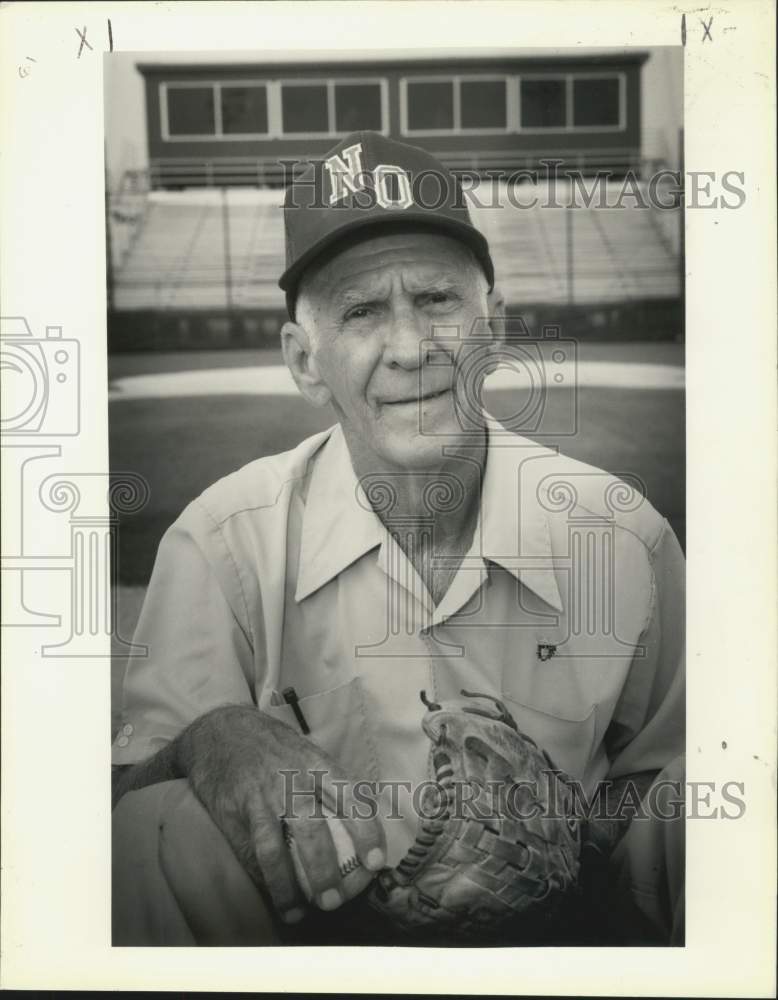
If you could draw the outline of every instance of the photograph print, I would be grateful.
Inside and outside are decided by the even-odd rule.
[[[616,946],[678,947],[684,945],[685,517],[683,51],[679,48],[423,50],[408,52],[113,52],[104,57],[110,465],[142,482],[144,502],[119,520],[114,595],[118,612],[112,651],[112,944],[128,946],[394,945],[431,947]]]

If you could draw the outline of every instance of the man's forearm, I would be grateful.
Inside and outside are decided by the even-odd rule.
[[[115,808],[119,800],[128,792],[166,781],[188,777],[191,760],[191,731],[201,729],[203,720],[229,709],[218,708],[201,716],[188,726],[174,739],[150,758],[137,764],[112,768],[112,808]]]
[[[166,781],[186,776],[180,763],[175,740],[147,760],[137,764],[112,767],[112,809],[116,806],[119,800],[128,792]]]
[[[259,713],[252,705],[226,705],[210,710],[192,722],[178,736],[149,759],[134,765],[112,767],[112,809],[116,806],[121,797],[128,792],[165,781],[189,777],[193,766],[199,762],[199,771],[203,770],[203,763],[207,764],[205,771],[214,780],[219,780],[217,751],[228,733],[238,731],[243,721],[247,720],[255,726]]]

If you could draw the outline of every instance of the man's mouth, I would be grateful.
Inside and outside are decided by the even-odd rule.
[[[381,405],[387,405],[396,406],[412,404],[417,404],[441,398],[450,392],[450,387],[447,386],[439,390],[431,391],[424,394],[383,400]]]

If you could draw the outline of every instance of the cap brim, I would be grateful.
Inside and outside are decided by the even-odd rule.
[[[431,217],[429,211],[404,210],[401,215],[382,213],[378,215],[366,215],[345,223],[323,237],[305,251],[281,276],[278,282],[280,288],[286,292],[287,306],[291,318],[298,285],[304,271],[327,250],[362,231],[389,227],[402,228],[417,228],[449,235],[469,246],[481,265],[487,278],[490,290],[494,284],[494,270],[486,238],[473,226],[441,215]]]

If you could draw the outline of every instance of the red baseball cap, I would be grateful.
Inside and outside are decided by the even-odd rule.
[[[469,246],[482,266],[491,290],[494,283],[494,269],[487,240],[473,225],[459,179],[426,150],[399,142],[372,131],[359,131],[346,136],[319,161],[309,163],[287,189],[284,203],[286,268],[279,281],[280,288],[285,291],[289,315],[293,319],[298,286],[304,270],[326,250],[335,250],[335,244],[364,229],[366,237],[375,227],[395,226],[428,228],[452,236]]]

